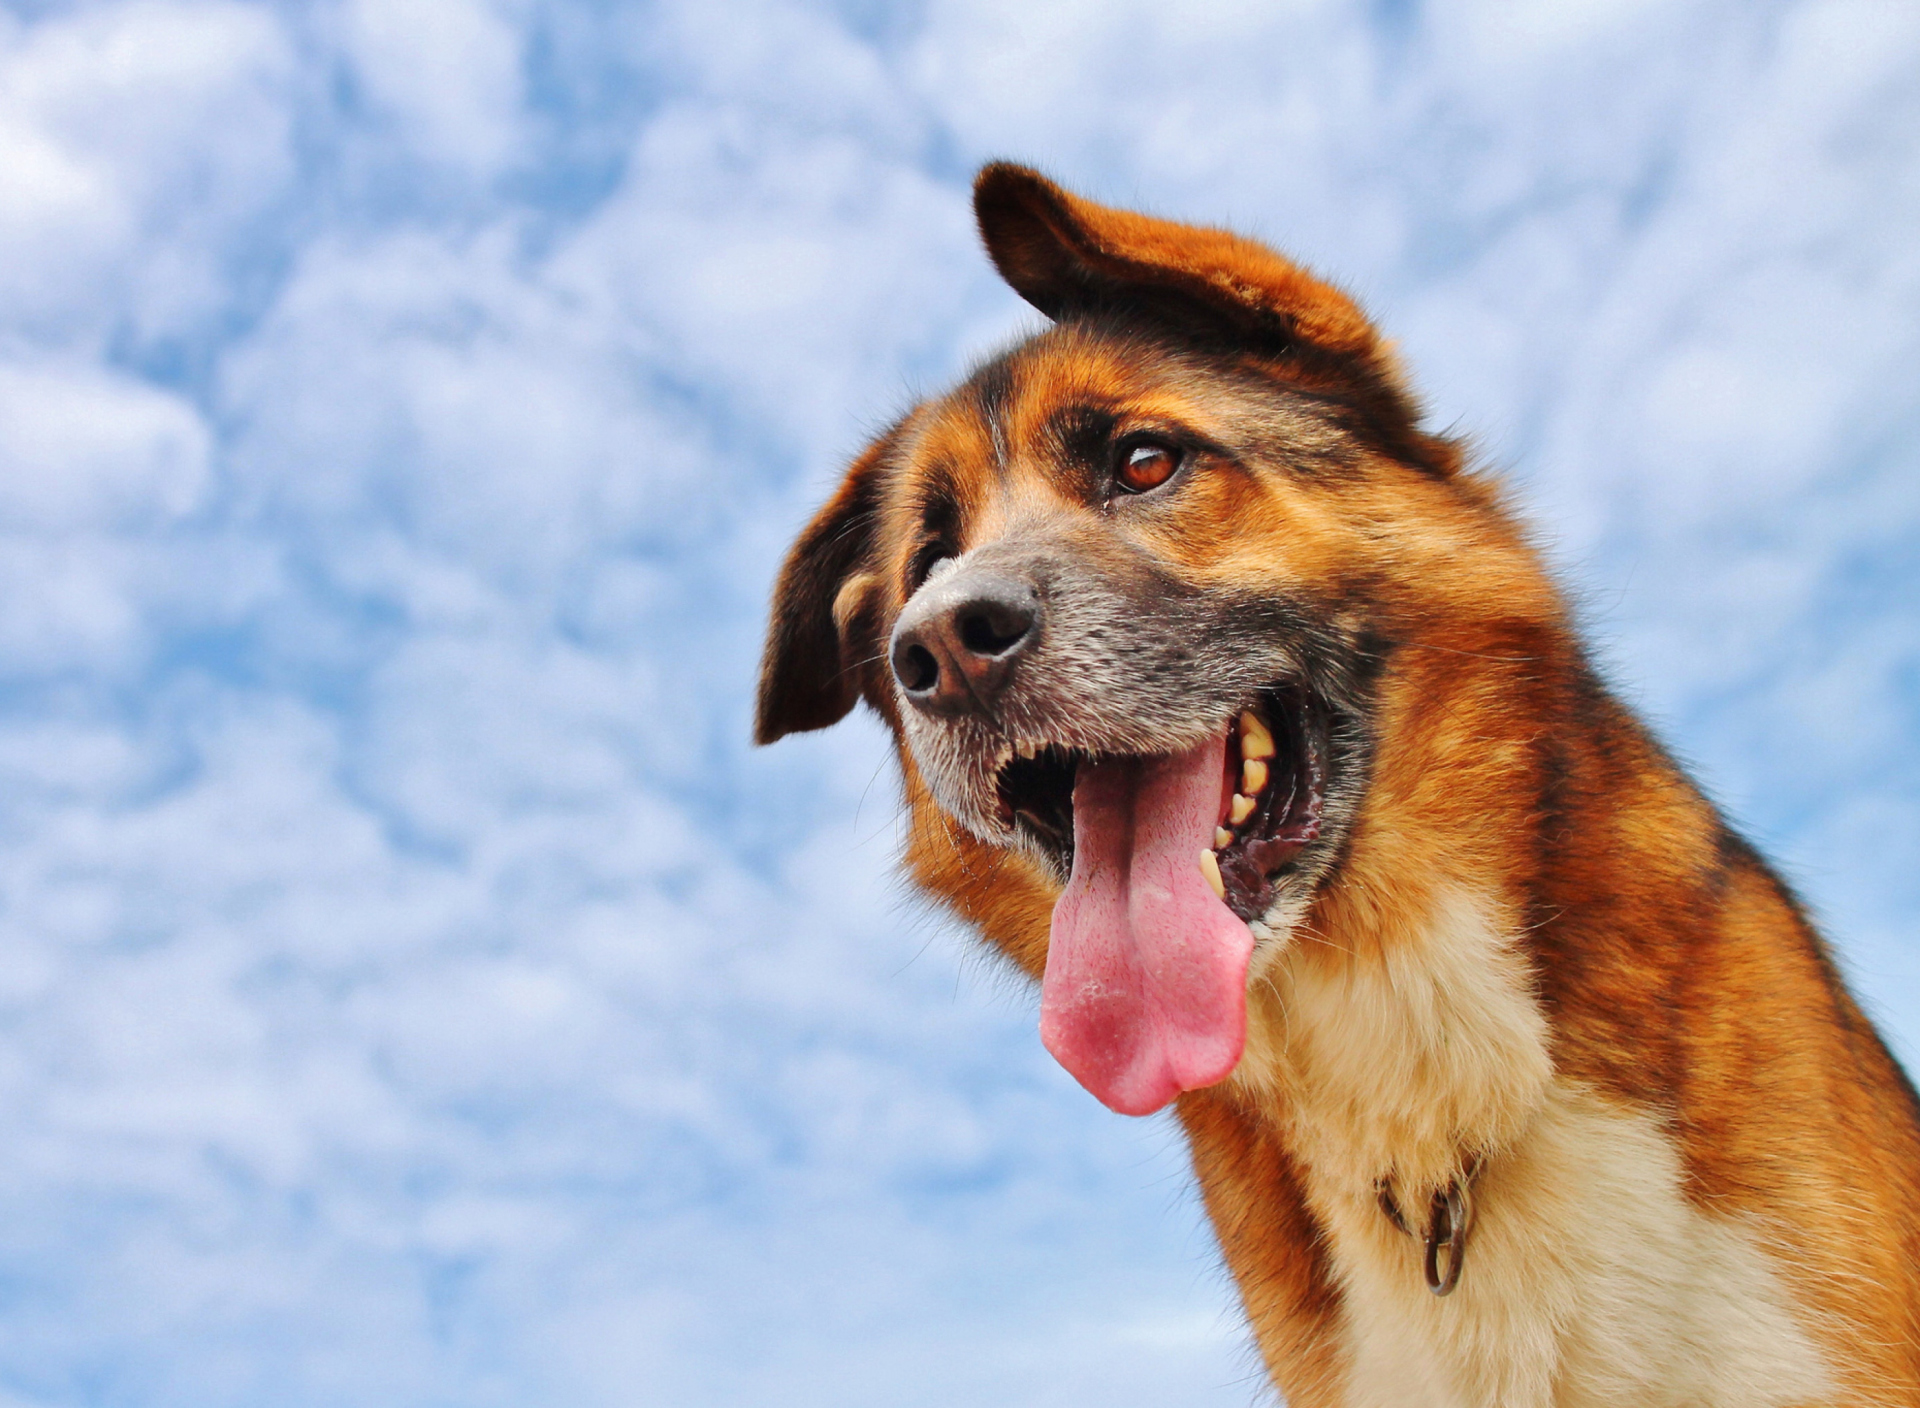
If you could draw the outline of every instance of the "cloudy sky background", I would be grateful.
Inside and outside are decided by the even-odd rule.
[[[763,599],[780,550],[868,433],[1033,320],[974,247],[965,186],[983,158],[1026,158],[1093,196],[1260,233],[1354,289],[1399,338],[1435,411],[1502,467],[1576,594],[1612,674],[1822,913],[1855,980],[1904,1053],[1920,1053],[1920,13],[1908,3],[1156,3],[417,0],[13,4],[0,29],[0,1408],[61,1405],[836,1405],[1248,1405],[1259,1384],[1168,1125],[1107,1114],[1043,1056],[1030,999],[897,890],[893,782],[868,722],[753,754],[744,746]]]

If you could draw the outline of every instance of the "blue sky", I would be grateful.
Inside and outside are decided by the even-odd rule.
[[[873,427],[1034,322],[974,247],[965,187],[980,160],[1014,155],[1097,197],[1260,233],[1355,290],[1399,341],[1440,422],[1474,434],[1565,575],[1612,676],[1821,912],[1863,994],[1905,1053],[1920,1045],[1920,10],[1898,4],[1376,3],[593,4],[585,0],[140,0],[0,10],[0,1149],[0,1406],[151,1405],[1209,1405],[1256,1402],[1258,1382],[1168,1124],[1109,1115],[1043,1056],[1028,995],[900,890],[892,775],[870,722],[751,753],[747,703],[768,581],[789,537]]]

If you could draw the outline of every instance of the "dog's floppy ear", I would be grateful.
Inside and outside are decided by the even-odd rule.
[[[1340,355],[1366,357],[1379,348],[1379,335],[1351,298],[1252,239],[1083,201],[1028,167],[995,160],[973,182],[973,213],[1001,278],[1051,319],[1103,309],[1132,309],[1229,324],[1242,332]]]
[[[1419,409],[1407,393],[1388,347],[1352,298],[1259,243],[1219,229],[1185,225],[1097,204],[1073,195],[1026,166],[997,161],[982,168],[974,184],[974,207],[984,243],[1003,279],[1031,304],[1055,321],[1089,313],[1141,318],[1294,361],[1302,373],[1342,392],[1389,452],[1433,474],[1450,475],[1461,463],[1457,444],[1419,431]]]
[[[1368,356],[1378,348],[1378,335],[1352,300],[1261,244],[1222,230],[1187,225],[1106,207],[1071,194],[1028,167],[998,161],[982,168],[973,187],[975,212],[986,248],[1003,278],[1031,304],[1054,320],[1074,313],[1118,309],[1223,323],[1238,331],[1343,356]]]
[[[847,714],[859,697],[858,660],[851,657],[879,583],[863,567],[873,543],[881,466],[894,441],[891,432],[869,447],[852,465],[836,492],[807,525],[785,560],[774,589],[771,619],[759,679],[754,737],[757,744],[770,744],[789,733],[829,727]]]

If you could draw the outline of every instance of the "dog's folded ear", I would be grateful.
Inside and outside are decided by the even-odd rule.
[[[1385,450],[1431,473],[1450,475],[1461,462],[1457,445],[1419,430],[1419,408],[1407,393],[1390,350],[1354,300],[1260,243],[1217,229],[1187,225],[1100,205],[1071,194],[1030,168],[998,161],[982,168],[974,184],[974,207],[983,241],[1001,276],[1028,302],[1052,319],[1104,315],[1152,323],[1258,354],[1289,358],[1311,379],[1342,393],[1363,414]]]
[[[1083,201],[1028,167],[995,160],[973,182],[973,211],[996,268],[1020,296],[1054,319],[1088,311],[1141,311],[1229,325],[1241,335],[1301,344],[1335,355],[1366,357],[1379,349],[1379,335],[1351,298],[1253,239]]]
[[[1258,242],[1221,230],[1182,224],[1106,207],[1073,195],[1029,168],[999,161],[983,168],[975,181],[974,204],[983,240],[1000,274],[1029,302],[1053,319],[1085,312],[1114,311],[1228,325],[1241,337],[1300,344],[1338,356],[1368,357],[1377,350],[1380,338],[1352,299]]]
[[[874,540],[880,468],[893,443],[889,433],[867,449],[853,464],[835,493],[810,522],[788,554],[777,580],[759,681],[754,736],[756,744],[770,744],[789,733],[825,728],[845,717],[860,696],[859,652],[873,648],[864,635],[879,582],[864,568]]]

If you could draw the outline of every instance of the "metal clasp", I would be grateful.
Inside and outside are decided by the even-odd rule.
[[[1458,1284],[1464,1263],[1465,1242],[1472,1220],[1473,1208],[1469,1185],[1456,1178],[1434,1195],[1425,1242],[1424,1270],[1427,1287],[1435,1296],[1448,1296]],[[1444,1250],[1446,1264],[1443,1272],[1439,1263]]]
[[[1410,1236],[1421,1236],[1424,1243],[1424,1275],[1429,1290],[1438,1297],[1449,1295],[1458,1285],[1463,1268],[1465,1246],[1475,1215],[1470,1185],[1481,1167],[1481,1158],[1474,1157],[1466,1168],[1433,1195],[1424,1236],[1416,1232],[1409,1224],[1394,1195],[1391,1176],[1382,1177],[1376,1184],[1376,1198],[1383,1213],[1399,1231]]]

